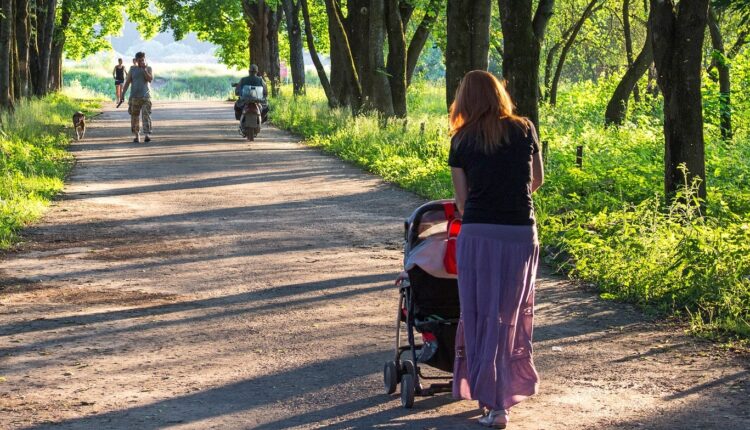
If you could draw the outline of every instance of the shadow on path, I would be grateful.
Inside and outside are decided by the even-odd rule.
[[[186,424],[210,418],[223,416],[243,412],[282,401],[287,402],[299,397],[338,385],[344,385],[371,374],[373,368],[367,364],[381,361],[386,351],[372,351],[352,356],[338,357],[274,374],[266,375],[182,396],[177,396],[145,405],[64,421],[50,425],[42,425],[27,427],[31,429],[64,428],[88,428],[92,429],[113,428],[122,428],[157,429],[172,424]],[[368,397],[369,406],[390,401],[387,395]],[[355,361],[366,364],[361,366],[348,366],[344,365]],[[329,418],[336,413],[332,407],[327,414]],[[323,378],[319,375],[338,375],[334,378]],[[254,422],[249,428],[255,428],[263,422]],[[284,428],[283,424],[264,428]],[[276,390],[272,387],[284,387],[292,389]],[[237,428],[236,423],[228,427]]]

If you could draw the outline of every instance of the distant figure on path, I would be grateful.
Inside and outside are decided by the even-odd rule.
[[[115,82],[116,96],[115,100],[120,101],[122,97],[122,87],[125,81],[126,77],[126,72],[125,67],[123,63],[123,59],[119,57],[118,62],[113,71],[113,77]]]
[[[136,65],[130,68],[120,100],[122,102],[128,90],[128,88],[132,86],[129,102],[129,107],[128,111],[131,117],[131,130],[135,137],[133,142],[140,143],[140,134],[141,128],[140,124],[142,121],[142,130],[145,135],[144,142],[150,142],[151,126],[151,112],[152,106],[150,96],[150,84],[153,80],[153,73],[151,67],[146,64],[145,57],[145,53],[139,51],[136,55]]]
[[[539,379],[532,358],[532,339],[535,287],[539,248],[531,194],[543,184],[543,167],[536,130],[530,120],[515,115],[512,101],[503,84],[491,74],[484,71],[472,71],[465,76],[457,92],[450,114],[452,140],[448,160],[451,170],[457,206],[462,214],[463,225],[457,240],[457,262],[461,317],[457,331],[453,389],[454,397],[478,401],[480,407],[490,411],[478,421],[488,427],[505,428],[509,418],[509,408],[536,393]]]
[[[249,75],[241,79],[239,83],[235,89],[235,94],[239,97],[243,86],[259,86],[263,88],[263,98],[267,98],[267,90],[265,82],[261,76],[259,76],[259,69],[257,65],[251,63],[249,70]]]
[[[235,94],[240,97],[243,86],[259,86],[263,88],[263,99],[267,100],[268,92],[266,84],[263,78],[259,74],[259,69],[257,65],[251,63],[249,70],[249,75],[242,78],[235,89]],[[262,112],[263,122],[265,122],[268,111],[268,105],[265,101],[262,105]],[[241,108],[236,102],[235,107],[235,111],[241,111]],[[239,119],[239,113],[235,116]]]

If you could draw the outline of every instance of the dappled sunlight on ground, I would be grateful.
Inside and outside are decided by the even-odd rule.
[[[0,428],[149,428],[202,429],[208,428],[473,429],[478,412],[473,402],[455,402],[447,395],[418,399],[412,411],[402,409],[397,398],[383,395],[381,365],[392,353],[397,294],[391,283],[400,270],[402,222],[421,200],[349,165],[299,145],[293,137],[270,127],[263,130],[257,142],[247,143],[237,135],[230,104],[163,103],[154,107],[155,136],[151,144],[130,144],[125,111],[109,109],[92,125],[88,139],[74,146],[78,164],[63,195],[40,224],[25,231],[26,242],[0,259],[0,376]],[[542,378],[539,395],[513,409],[513,429],[556,429],[562,424],[581,429],[652,428],[714,428],[718,418],[726,430],[750,428],[749,362],[682,333],[682,328],[648,321],[631,307],[598,300],[596,296],[546,272],[539,275],[535,359]]]

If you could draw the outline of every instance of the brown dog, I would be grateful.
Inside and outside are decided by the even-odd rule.
[[[86,129],[85,120],[85,116],[82,112],[78,111],[73,116],[73,123],[76,133],[76,140],[80,140],[84,138],[85,133]]]

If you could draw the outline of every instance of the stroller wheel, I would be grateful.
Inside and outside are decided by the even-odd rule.
[[[403,374],[401,381],[401,401],[402,407],[410,410],[413,406],[415,394],[415,382],[412,374]]]
[[[385,363],[384,368],[383,374],[384,380],[384,387],[387,395],[389,395],[395,392],[397,387],[398,381],[398,370],[394,361],[389,361]]]
[[[416,367],[413,361],[409,360],[404,360],[402,363],[402,374],[408,374],[412,376],[412,380],[416,382]]]

